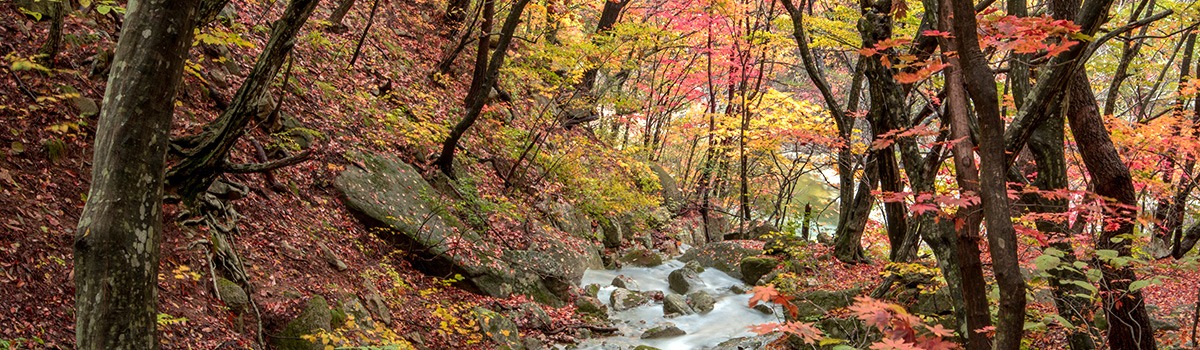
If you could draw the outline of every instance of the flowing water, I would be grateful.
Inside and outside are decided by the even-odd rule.
[[[613,311],[608,298],[616,288],[610,284],[616,276],[622,275],[633,280],[628,286],[630,290],[647,291],[661,291],[665,294],[673,293],[668,286],[668,273],[685,266],[681,261],[671,260],[657,267],[627,267],[616,270],[587,270],[580,285],[596,284],[602,286],[597,296],[609,309],[609,316],[621,333],[613,336],[590,339],[578,345],[580,349],[630,349],[638,345],[647,345],[664,350],[703,349],[712,347],[728,339],[753,336],[748,330],[753,325],[778,321],[775,316],[764,314],[748,307],[750,294],[735,294],[730,291],[731,285],[745,286],[741,281],[713,268],[708,268],[699,275],[706,285],[704,289],[717,300],[714,309],[707,313],[665,318],[661,301],[654,302],[624,311]],[[643,340],[639,338],[643,332],[662,322],[670,322],[685,331],[686,335],[671,338]]]

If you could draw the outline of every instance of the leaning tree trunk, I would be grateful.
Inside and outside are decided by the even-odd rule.
[[[513,38],[517,26],[521,22],[520,18],[524,8],[530,0],[517,0],[513,4],[501,30],[496,47],[478,85],[473,83],[473,89],[468,93],[467,102],[467,114],[454,127],[444,142],[440,155],[434,162],[445,175],[454,178],[453,164],[457,147],[462,137],[478,118],[487,102],[488,91],[492,89],[498,79],[499,71],[503,65],[507,50]]]
[[[330,28],[336,30],[345,30],[343,23],[344,18],[353,7],[355,0],[341,0],[338,6],[331,14],[328,19]]]
[[[1007,162],[1003,135],[1005,126],[1000,114],[994,75],[978,44],[976,16],[953,16],[953,25],[966,89],[977,111],[980,134],[979,145],[981,183],[980,191],[995,276],[1000,291],[999,310],[994,348],[998,350],[1015,350],[1020,348],[1026,312],[1026,284],[1020,272],[1015,231],[1009,214],[1010,209],[1006,186]],[[958,14],[973,13],[973,2],[969,0],[953,0],[953,13]]]
[[[260,99],[264,96],[294,46],[297,34],[310,15],[317,4],[319,0],[293,0],[288,5],[281,19],[276,21],[269,40],[251,72],[237,92],[229,106],[216,121],[206,127],[203,133],[198,136],[198,142],[187,147],[184,158],[169,170],[167,177],[168,184],[185,198],[190,199],[207,189],[210,184],[228,168],[227,157],[239,138],[245,134],[249,125],[258,115],[257,111]]]
[[[158,347],[156,325],[157,289],[165,159],[176,93],[192,38],[197,0],[155,1],[135,1],[130,2],[123,29],[116,48],[113,66],[97,128],[91,186],[74,238],[74,275],[76,291],[76,348],[81,349],[152,349]]]

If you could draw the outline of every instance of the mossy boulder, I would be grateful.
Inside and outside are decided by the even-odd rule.
[[[491,340],[497,345],[496,349],[515,350],[524,350],[525,348],[520,336],[517,326],[513,321],[494,311],[482,307],[478,307],[472,310],[480,327],[480,332],[486,337]]]
[[[663,262],[663,257],[659,254],[653,251],[647,249],[637,248],[629,251],[622,255],[619,261],[628,265],[646,267],[653,267],[661,265]]]
[[[762,277],[768,274],[778,266],[779,262],[771,258],[759,257],[747,257],[742,260],[740,264],[740,270],[742,275],[741,279],[746,283],[750,285],[754,285],[758,283]]]
[[[608,309],[600,300],[595,297],[587,296],[583,296],[576,299],[575,304],[578,312],[584,314],[595,316],[603,319],[607,318]]]
[[[322,296],[313,296],[299,316],[287,324],[277,337],[273,338],[273,343],[276,349],[283,350],[319,350],[325,348],[319,344],[302,339],[302,336],[315,334],[321,331],[331,331],[332,313],[327,301]]]
[[[819,290],[801,293],[797,295],[795,303],[798,309],[798,318],[802,319],[822,316],[831,310],[847,307],[854,303],[854,298],[861,293],[861,289],[855,289],[832,291]]]
[[[522,303],[515,308],[504,313],[507,318],[525,327],[535,329],[548,329],[553,322],[550,316],[536,303]]]
[[[242,287],[231,281],[222,277],[217,277],[217,286],[220,298],[233,312],[239,314],[245,311],[249,306],[250,302],[249,297]]]
[[[704,268],[715,268],[724,272],[735,278],[741,278],[741,261],[747,257],[759,255],[760,250],[748,248],[737,242],[719,242],[709,243],[703,246],[689,250],[678,258],[680,261],[687,262],[694,261]]]

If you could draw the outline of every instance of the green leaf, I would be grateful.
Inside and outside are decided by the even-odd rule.
[[[1061,264],[1061,260],[1059,257],[1051,255],[1049,251],[1047,253],[1039,256],[1035,258],[1033,262],[1037,269],[1044,271],[1047,271],[1055,268]]]
[[[1135,292],[1143,288],[1147,287],[1151,285],[1161,285],[1162,283],[1161,279],[1157,277],[1150,279],[1146,279],[1133,281],[1128,288],[1130,292]]]

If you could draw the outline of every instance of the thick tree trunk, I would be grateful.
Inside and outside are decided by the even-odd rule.
[[[81,349],[153,349],[158,347],[157,330],[157,289],[165,159],[176,93],[192,38],[198,0],[154,1],[135,1],[130,3],[118,44],[97,130],[91,186],[74,238],[74,275],[76,291],[76,348]]]
[[[1130,239],[1114,239],[1132,233],[1136,219],[1137,201],[1131,175],[1112,142],[1099,113],[1099,109],[1086,76],[1082,71],[1075,74],[1070,84],[1069,97],[1065,110],[1082,159],[1090,175],[1094,192],[1105,199],[1105,217],[1101,235],[1097,240],[1097,249],[1116,251],[1120,257],[1129,258],[1131,254]],[[1129,291],[1130,284],[1138,278],[1129,266],[1115,266],[1102,260],[1099,264],[1102,274],[1100,292],[1109,325],[1108,336],[1109,346],[1114,349],[1155,349],[1156,345],[1149,318],[1145,310],[1145,303],[1140,291]]]
[[[488,91],[492,89],[498,79],[499,71],[504,62],[507,51],[520,20],[524,8],[530,0],[517,0],[513,4],[501,30],[496,47],[479,84],[473,84],[472,90],[468,95],[466,115],[456,124],[443,144],[441,152],[435,163],[442,172],[451,178],[455,178],[453,168],[454,158],[458,144],[464,134],[474,123],[480,115],[487,102]],[[481,42],[488,42],[487,37],[481,37]]]
[[[875,199],[871,192],[875,176],[875,160],[874,151],[868,157],[866,168],[858,186],[847,220],[844,224],[839,224],[835,232],[834,245],[834,256],[840,261],[853,264],[867,261],[862,248],[861,239]]]
[[[967,350],[991,350],[991,340],[980,331],[992,325],[987,294],[987,285],[982,270],[979,229],[982,221],[981,205],[974,204],[961,208],[955,213],[954,224],[957,231],[956,250],[958,258],[963,300],[963,321],[966,325],[965,337]],[[974,157],[974,144],[971,139],[971,127],[967,96],[964,90],[961,66],[956,55],[944,54],[946,62],[951,65],[945,70],[946,80],[946,118],[951,131],[950,139],[955,140],[952,150],[956,179],[961,197],[979,196],[980,190],[980,180]],[[950,0],[943,0],[940,9],[940,31],[950,31],[951,5]],[[944,37],[939,40],[943,53],[956,51],[949,39]]]
[[[1026,284],[1020,272],[1014,228],[1009,214],[1010,210],[1005,179],[1008,167],[1004,147],[1004,120],[1000,117],[995,77],[978,45],[976,16],[953,16],[953,24],[964,80],[969,94],[977,112],[980,132],[979,145],[981,185],[980,190],[995,278],[1000,290],[996,337],[994,345],[996,350],[1015,350],[1020,348],[1023,334],[1026,300]],[[953,0],[953,13],[973,13],[973,2],[969,0]]]
[[[290,2],[281,19],[275,23],[269,40],[251,72],[237,92],[230,105],[216,121],[206,127],[204,132],[199,136],[200,140],[196,145],[185,150],[185,158],[169,170],[167,177],[168,184],[185,198],[190,199],[207,189],[210,184],[225,171],[228,154],[240,137],[247,131],[247,127],[257,115],[256,111],[260,100],[266,93],[293,48],[297,34],[317,4],[319,0],[295,0]]]

